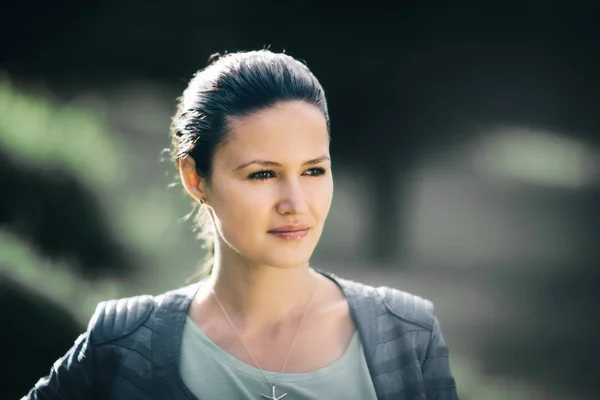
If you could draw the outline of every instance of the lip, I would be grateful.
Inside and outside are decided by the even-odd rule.
[[[301,231],[309,229],[310,228],[306,225],[300,224],[296,224],[294,225],[287,225],[276,228],[269,231],[269,233],[292,232],[297,231]]]
[[[298,239],[303,237],[307,235],[310,228],[305,225],[285,225],[287,226],[282,226],[272,230],[268,231],[268,233],[284,239]]]

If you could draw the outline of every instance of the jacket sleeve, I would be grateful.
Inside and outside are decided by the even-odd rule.
[[[79,336],[67,353],[55,362],[47,376],[40,379],[30,391],[20,400],[68,400],[88,399],[93,398],[91,390],[93,382],[93,353],[91,347],[88,343],[88,333],[86,332]]]
[[[429,344],[423,364],[423,374],[427,400],[458,400],[456,384],[451,372],[449,361],[449,352],[442,333],[438,319],[434,316],[433,326]]]

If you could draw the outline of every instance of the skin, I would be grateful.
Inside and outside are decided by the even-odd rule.
[[[190,308],[189,315],[208,337],[227,352],[252,365],[253,361],[229,325],[211,292],[213,287],[243,340],[263,369],[279,372],[306,309],[308,313],[286,372],[304,372],[328,365],[342,355],[354,331],[346,300],[337,286],[309,267],[309,260],[319,240],[332,201],[333,189],[328,132],[325,118],[318,108],[305,102],[285,102],[248,116],[229,120],[229,136],[225,146],[216,151],[213,162],[213,173],[209,183],[197,176],[193,159],[188,157],[182,161],[180,168],[181,180],[188,193],[196,200],[203,200],[216,228],[216,245],[215,262],[209,283],[199,291]],[[304,237],[293,239],[279,237],[269,232],[282,226],[299,224],[309,229]]]

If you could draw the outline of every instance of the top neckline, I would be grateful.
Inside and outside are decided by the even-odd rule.
[[[264,376],[259,368],[243,361],[232,355],[213,342],[191,318],[187,315],[184,330],[184,335],[188,332],[197,340],[206,352],[209,355],[219,362],[224,364],[242,373],[263,380],[265,375],[270,381],[287,382],[295,382],[325,378],[335,372],[340,370],[354,354],[360,354],[362,347],[357,330],[353,333],[352,337],[342,355],[332,362],[325,366],[311,371],[300,373],[281,373],[267,370],[263,370]]]

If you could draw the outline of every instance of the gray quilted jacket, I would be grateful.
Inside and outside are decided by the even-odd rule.
[[[193,394],[185,387],[179,374],[180,344],[187,310],[199,284],[195,284],[157,296],[141,296],[104,302],[99,304],[86,332],[78,338],[71,349],[53,365],[49,375],[41,379],[22,399],[111,399],[118,400],[151,399],[196,400]],[[378,400],[458,400],[455,383],[449,367],[448,351],[430,301],[401,291],[385,287],[376,288],[324,274],[340,286],[348,301],[352,317],[360,336]]]

